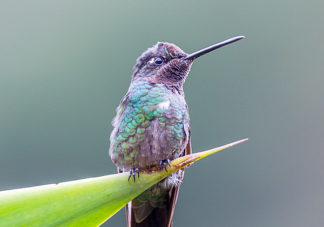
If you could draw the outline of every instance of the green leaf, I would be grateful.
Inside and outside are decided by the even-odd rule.
[[[93,226],[98,226],[107,220],[130,201],[152,186],[172,173],[180,169],[185,167],[198,160],[218,151],[225,149],[248,140],[244,139],[207,151],[188,155],[171,161],[171,166],[167,172],[156,168],[140,173],[140,177],[134,182],[132,178],[128,181],[128,177],[129,173],[123,173],[62,183],[19,189],[4,191],[0,192],[0,226]]]

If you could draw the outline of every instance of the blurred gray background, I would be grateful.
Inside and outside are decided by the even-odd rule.
[[[200,58],[194,64],[185,85],[186,99],[190,108],[192,132],[193,151],[197,152],[247,137],[251,138],[248,142],[214,155],[187,169],[174,217],[174,226],[324,226],[324,220],[324,154],[324,105],[323,72],[324,2],[320,0],[303,1],[299,0],[268,1],[246,0],[189,1],[141,1],[128,0],[124,1],[1,1],[0,16],[0,190],[32,186],[98,176],[114,173],[115,169],[108,155],[109,137],[112,128],[110,123],[120,100],[127,90],[135,60],[142,52],[159,41],[168,41],[178,45],[187,52],[192,52],[211,44],[238,35],[244,35],[248,38]],[[124,212],[120,211],[104,226],[125,226]]]

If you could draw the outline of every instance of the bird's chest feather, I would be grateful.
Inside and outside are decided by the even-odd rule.
[[[143,81],[134,84],[130,87],[129,91],[117,109],[117,114],[113,122],[114,129],[111,135],[111,139],[110,154],[115,164],[126,171],[134,167],[143,168],[147,168],[151,166],[158,165],[161,160],[177,158],[182,151],[187,142],[186,131],[189,125],[189,118],[186,104],[183,96],[173,93],[162,84],[151,84]]]

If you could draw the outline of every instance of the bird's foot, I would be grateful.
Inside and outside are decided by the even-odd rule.
[[[161,169],[165,169],[166,172],[169,172],[167,170],[167,166],[171,167],[170,162],[170,160],[168,159],[164,159],[166,160],[162,160],[161,159],[160,164]]]
[[[139,168],[132,168],[129,173],[128,182],[130,179],[132,175],[135,183],[136,177],[136,172],[137,174],[139,179]]]

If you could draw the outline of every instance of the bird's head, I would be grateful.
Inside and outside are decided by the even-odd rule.
[[[170,43],[164,42],[159,42],[150,48],[146,51],[138,58],[136,63],[133,69],[133,73],[132,80],[147,80],[154,83],[161,83],[169,85],[178,87],[182,87],[183,84],[190,70],[190,68],[194,60],[195,59],[209,52],[231,43],[235,42],[245,37],[243,36],[238,36],[213,45],[190,54],[185,53],[185,52],[175,45]]]

